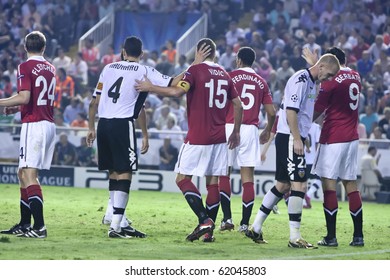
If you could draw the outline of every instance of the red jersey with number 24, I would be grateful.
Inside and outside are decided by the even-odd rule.
[[[22,63],[18,66],[17,81],[17,89],[18,93],[21,91],[30,91],[30,99],[28,104],[21,106],[21,113],[22,123],[36,122],[46,120],[50,122],[54,122],[53,113],[55,94],[56,79],[55,76],[55,67],[48,62],[41,56],[34,56],[29,58],[26,62]]]

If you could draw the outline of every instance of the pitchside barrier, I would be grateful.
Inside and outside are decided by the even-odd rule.
[[[132,190],[141,190],[165,192],[180,192],[175,182],[175,173],[172,171],[167,171],[159,170],[159,149],[163,144],[163,139],[149,139],[150,148],[146,155],[140,155],[139,160],[140,169],[133,174],[132,185]],[[107,188],[108,184],[108,172],[100,171],[95,167],[54,166],[49,171],[45,170],[40,172],[40,181],[42,185],[48,185],[69,187],[94,188]],[[0,137],[2,144],[0,147],[0,183],[5,184],[18,184],[17,171],[17,162],[19,147],[19,136],[15,128],[5,127],[0,127],[4,131],[0,132]],[[260,167],[256,168],[255,183],[255,192],[257,196],[262,197],[274,184],[275,158],[275,148],[273,144],[269,148],[266,161]],[[378,151],[381,156],[378,167],[384,177],[389,179],[390,175],[390,150],[388,146],[390,143],[385,141],[376,142],[366,139],[362,139],[359,145],[359,166],[361,157],[366,153],[369,146],[379,142]],[[62,129],[67,135],[69,141],[77,147],[86,133],[85,129]],[[232,194],[237,195],[242,195],[242,188],[239,171],[236,165],[231,176]],[[164,139],[168,134],[172,140],[172,144],[179,149],[183,141],[181,140],[173,140],[181,137],[184,133],[167,131],[153,131],[155,138],[162,134]],[[193,177],[193,181],[203,195],[206,193],[204,178]],[[378,193],[377,202],[390,203],[390,195],[386,192]],[[318,187],[313,196],[313,200],[322,200],[322,190]],[[338,183],[338,194],[341,200],[345,200],[345,195],[344,188]],[[141,146],[141,139],[138,139],[138,150]],[[93,147],[96,149],[96,140]],[[360,167],[358,176],[360,177]],[[57,135],[57,143],[59,135]]]

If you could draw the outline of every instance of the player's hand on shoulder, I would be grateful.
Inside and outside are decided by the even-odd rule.
[[[146,75],[144,75],[144,80],[135,80],[136,82],[135,89],[139,92],[147,92],[151,91],[152,86],[153,86],[149,79],[148,79]]]

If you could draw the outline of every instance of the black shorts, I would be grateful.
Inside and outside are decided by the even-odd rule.
[[[307,180],[306,163],[304,155],[297,155],[293,150],[293,142],[292,135],[277,133],[275,138],[276,156],[276,168],[275,179],[280,182],[286,183],[291,181],[300,182],[306,182]],[[304,144],[304,139],[302,139],[302,140]]]
[[[129,119],[107,119],[101,118],[98,123],[97,130],[98,166],[99,170],[110,170],[118,172],[123,172],[136,171],[138,167],[138,162],[136,140],[135,129],[133,120]]]

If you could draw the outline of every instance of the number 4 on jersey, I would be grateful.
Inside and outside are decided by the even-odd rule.
[[[113,99],[112,102],[115,103],[116,103],[118,98],[119,98],[120,94],[120,89],[123,79],[123,77],[121,77],[117,79],[113,85],[109,88],[108,92],[108,96]]]

